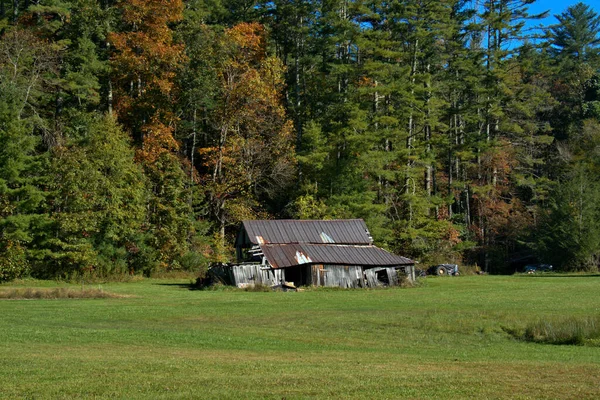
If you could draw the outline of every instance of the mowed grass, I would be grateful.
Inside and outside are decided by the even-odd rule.
[[[567,316],[586,318],[600,316],[600,276],[565,276],[556,274],[539,276],[464,276],[452,278],[427,278],[422,286],[408,289],[285,292],[190,291],[185,281],[153,280],[102,285],[102,289],[129,297],[104,299],[0,300],[0,398],[148,398],[157,399],[186,398],[383,398],[471,398],[564,399],[600,398],[600,347],[530,343],[514,339],[506,330],[522,329],[536,321]],[[69,285],[26,281],[19,286],[65,287]],[[0,285],[1,290],[14,285]]]

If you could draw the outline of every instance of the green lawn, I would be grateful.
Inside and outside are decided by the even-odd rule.
[[[600,276],[538,276],[464,276],[453,278],[427,278],[423,286],[407,289],[285,292],[261,293],[234,291],[193,291],[180,284],[186,281],[149,280],[101,285],[104,290],[133,297],[102,299],[26,300],[0,300],[0,398],[306,398],[570,398],[600,398],[600,347],[562,346],[521,342],[510,337],[504,329],[520,328],[537,319],[568,315],[585,317],[600,315]],[[23,285],[52,287],[57,283],[32,281]]]

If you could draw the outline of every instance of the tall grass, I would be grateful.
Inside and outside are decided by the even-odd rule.
[[[123,296],[108,292],[101,289],[96,289],[92,288],[86,289],[55,288],[51,289],[29,288],[14,288],[8,289],[0,290],[0,299],[53,299],[76,298],[112,298],[123,297]]]
[[[550,320],[543,319],[530,324],[526,328],[522,335],[522,339],[532,342],[562,345],[585,345],[600,346],[600,315],[593,317],[589,317],[577,318],[573,317]]]

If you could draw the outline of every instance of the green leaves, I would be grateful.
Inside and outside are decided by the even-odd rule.
[[[598,16],[582,3],[568,7],[545,40],[527,42],[524,21],[541,17],[528,15],[527,8],[534,0],[350,1],[309,2],[304,0],[264,2],[205,0],[138,0],[134,1],[46,0],[14,3],[15,10],[5,9],[0,31],[0,254],[41,276],[91,270],[104,274],[191,267],[210,257],[225,261],[229,240],[241,218],[365,218],[376,241],[399,253],[429,261],[446,255],[457,259],[476,242],[480,258],[499,269],[512,252],[525,251],[523,244],[551,203],[557,205],[551,216],[571,207],[570,192],[552,188],[557,181],[574,185],[580,166],[588,182],[598,172],[600,101],[598,78]],[[558,232],[573,228],[559,224],[560,217],[549,217]],[[114,112],[122,126],[100,115]],[[589,203],[593,195],[579,197]]]
[[[46,232],[38,232],[36,244],[38,250],[46,249],[51,251],[36,265],[36,274],[43,275],[83,272],[89,269],[100,275],[128,272],[130,259],[127,248],[134,243],[146,220],[146,206],[149,195],[147,182],[140,167],[134,163],[133,152],[128,138],[111,117],[97,117],[89,120],[85,130],[85,139],[71,145],[57,148],[53,152],[54,157],[51,167],[50,191],[48,216],[52,223]]]

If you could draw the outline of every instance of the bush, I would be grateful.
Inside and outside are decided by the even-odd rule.
[[[151,246],[147,244],[148,236],[145,235],[138,238],[137,242],[133,242],[128,245],[129,259],[129,265],[132,272],[140,272],[149,277],[154,272],[158,270],[160,264],[158,260],[158,252]]]
[[[186,271],[192,271],[200,273],[205,273],[209,262],[207,257],[200,253],[192,251],[187,251],[179,260],[182,269]]]
[[[29,265],[25,254],[25,250],[18,244],[9,240],[0,253],[0,282],[9,281],[16,279],[21,278],[29,273]]]
[[[474,265],[460,265],[459,268],[459,273],[462,275],[478,275],[482,273],[482,271],[480,267],[476,264]]]

